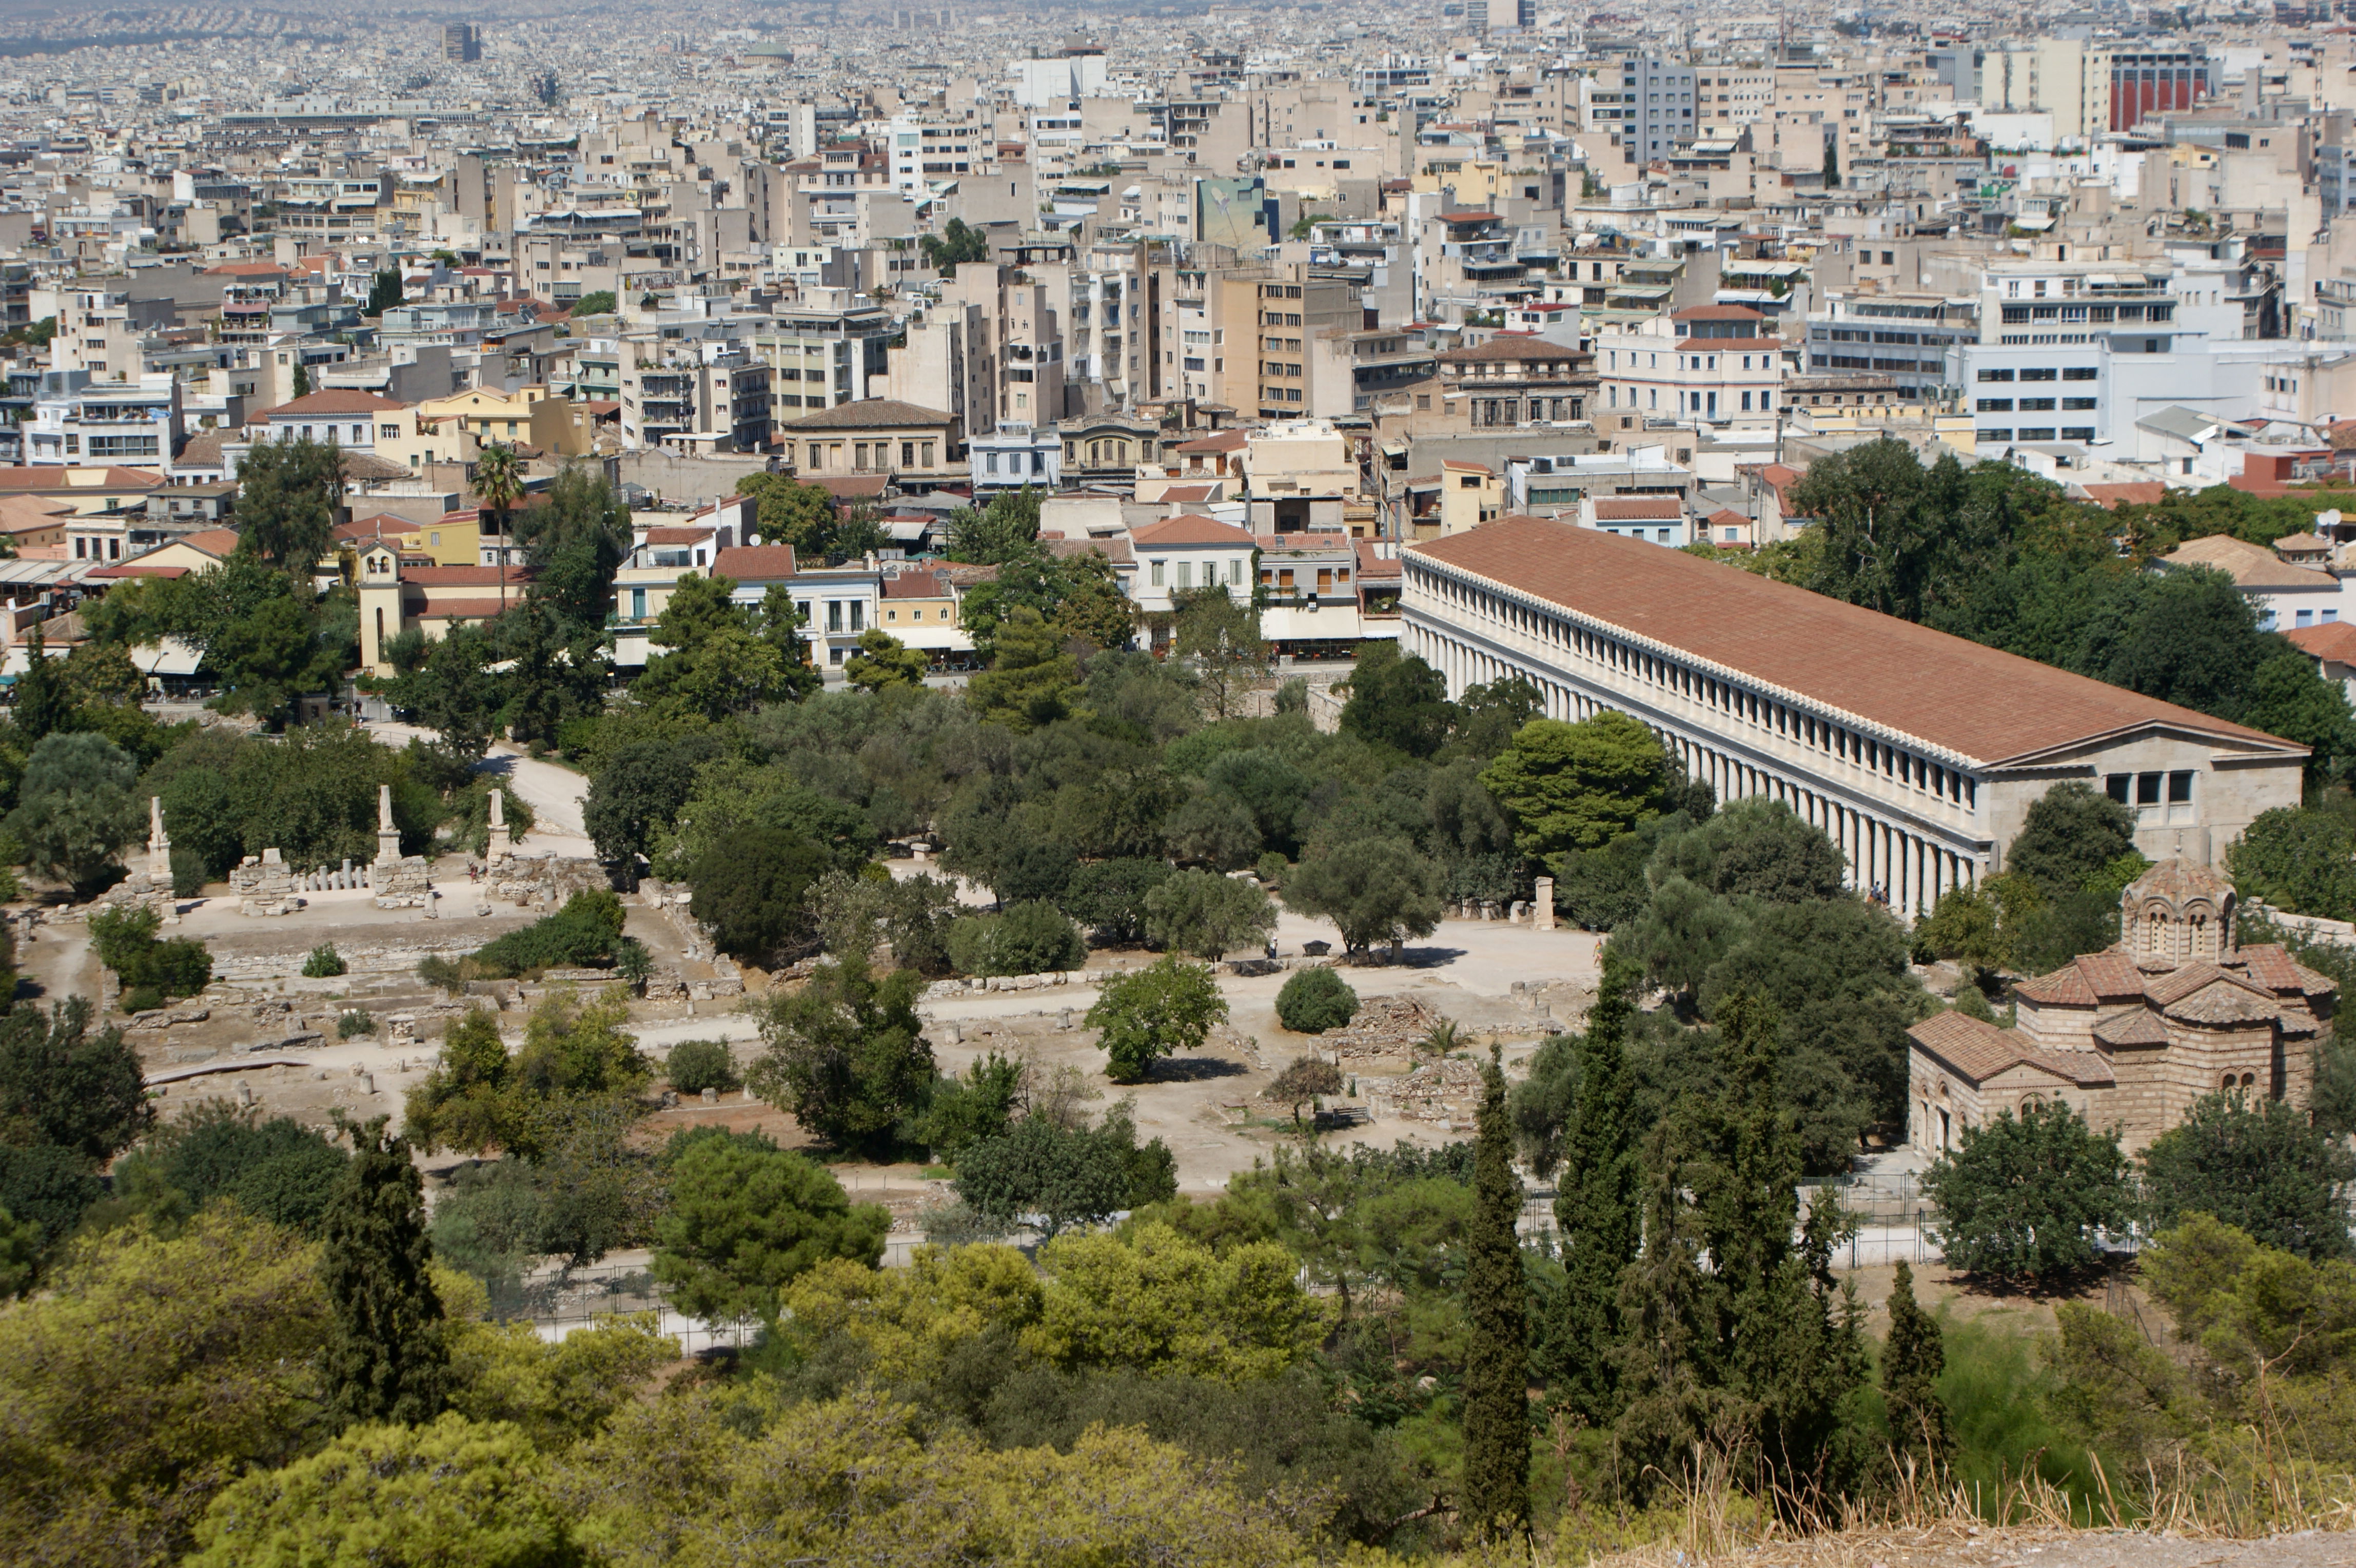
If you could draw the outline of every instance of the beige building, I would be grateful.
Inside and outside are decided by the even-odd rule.
[[[965,481],[969,477],[955,438],[955,423],[951,414],[894,399],[868,399],[814,413],[776,426],[779,456],[804,479],[866,474],[887,474],[905,486],[925,489]]]
[[[525,601],[530,573],[518,567],[419,565],[404,564],[391,544],[379,541],[359,553],[357,585],[360,613],[361,667],[369,672],[387,679],[396,673],[385,652],[385,645],[413,626],[430,639],[439,639],[455,624],[480,624]]]
[[[2136,820],[2136,846],[2148,856],[2212,863],[2262,811],[2300,804],[2305,748],[2275,736],[1659,545],[1536,517],[1515,516],[1405,550],[1402,646],[1441,671],[1452,697],[1472,685],[1521,674],[1538,685],[1549,717],[1575,721],[1611,707],[1651,726],[1690,774],[1730,800],[1760,795],[1783,800],[1840,846],[1857,887],[1883,887],[1901,914],[1926,914],[1944,892],[1998,872],[2030,805],[2056,783],[2077,779],[2126,802]]]
[[[1953,1011],[1937,1015],[1910,1028],[1910,1123],[1916,1146],[1943,1151],[1957,1146],[1962,1131],[2040,1101],[2065,1103],[2098,1130],[2116,1129],[2131,1153],[2179,1122],[2195,1100],[2225,1090],[2305,1106],[2312,1087],[2314,1046],[2330,1026],[2336,1004],[2336,983],[2295,962],[2279,945],[2237,946],[2235,895],[2227,878],[2205,866],[2170,859],[2155,865],[2122,895],[2122,944],[2015,987],[2019,1024],[2009,1030]]]

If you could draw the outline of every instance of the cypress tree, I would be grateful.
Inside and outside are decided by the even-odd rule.
[[[1607,954],[1604,981],[1578,1046],[1578,1092],[1566,1136],[1555,1208],[1564,1271],[1564,1283],[1550,1304],[1543,1337],[1549,1390],[1555,1402],[1597,1427],[1608,1425],[1619,1412],[1615,1349],[1622,1333],[1619,1299],[1622,1273],[1637,1255],[1641,1234],[1637,1162],[1632,1145],[1631,1078],[1623,1048],[1632,1007],[1629,992],[1630,972]]]
[[[428,1271],[433,1251],[425,1229],[421,1181],[405,1139],[385,1135],[386,1117],[349,1127],[356,1152],[324,1214],[322,1275],[335,1321],[325,1359],[328,1404],[342,1423],[423,1423],[440,1414],[446,1399],[447,1353],[443,1335],[444,1312]]]
[[[1512,1166],[1514,1138],[1504,1077],[1494,1047],[1476,1123],[1474,1159],[1474,1210],[1469,1237],[1465,1302],[1470,1337],[1463,1382],[1465,1455],[1460,1515],[1469,1533],[1481,1540],[1507,1541],[1526,1532],[1529,1509],[1528,1344],[1526,1283],[1515,1227],[1524,1192]]]
[[[1889,1307],[1890,1320],[1882,1359],[1882,1383],[1890,1427],[1902,1473],[1909,1465],[1917,1476],[1927,1477],[1944,1457],[1947,1444],[1947,1412],[1936,1386],[1944,1368],[1943,1333],[1939,1321],[1922,1310],[1914,1296],[1910,1265],[1898,1262]]]
[[[49,734],[66,726],[73,703],[60,668],[47,656],[42,630],[37,625],[31,628],[27,643],[28,668],[17,681],[15,693],[16,723],[27,743],[37,743]]]

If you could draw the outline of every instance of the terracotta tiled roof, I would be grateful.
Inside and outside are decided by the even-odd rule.
[[[491,619],[523,601],[519,592],[503,600],[497,596],[485,597],[454,594],[428,593],[408,604],[407,614],[419,618],[443,618],[470,620]]]
[[[711,528],[681,527],[658,527],[647,528],[643,542],[649,544],[687,544],[709,541],[716,532]]]
[[[1528,360],[1561,361],[1580,359],[1579,351],[1535,336],[1508,334],[1494,337],[1477,344],[1450,349],[1438,356],[1441,363],[1455,364],[1479,362]]]
[[[520,589],[529,585],[532,575],[528,568],[474,565],[430,565],[423,566],[404,566],[402,575],[402,582],[429,588],[498,587],[504,585],[510,598],[520,598]]]
[[[2093,1032],[2095,1038],[2113,1047],[2166,1046],[2169,1038],[2164,1022],[2146,1007],[2132,1007],[2097,1021]]]
[[[737,546],[721,550],[715,555],[712,568],[713,575],[724,575],[738,581],[774,581],[794,576],[798,569],[794,547],[789,544],[765,544],[755,546]]]
[[[2156,896],[2180,901],[2189,898],[2222,899],[2233,890],[2231,881],[2213,868],[2174,857],[2155,864],[2128,886],[2127,894],[2137,897]]]
[[[2045,975],[2016,983],[2013,989],[2016,997],[2038,1005],[2074,1007],[2092,1007],[2097,1005],[2100,999],[2079,967],[2073,963]]]
[[[873,398],[845,403],[779,424],[778,428],[787,432],[904,428],[946,425],[952,422],[952,414],[894,399]]]
[[[0,491],[25,490],[99,490],[160,487],[166,482],[163,474],[148,470],[106,466],[102,480],[95,485],[78,485],[70,480],[70,474],[91,472],[88,468],[77,469],[49,466],[33,467],[19,466],[0,468]]]
[[[1401,564],[1396,557],[1385,559],[1376,553],[1375,542],[1368,540],[1355,541],[1359,575],[1362,582],[1368,578],[1398,579],[1402,573]]]
[[[2314,657],[2344,663],[2356,664],[2356,622],[2334,621],[2316,626],[2294,628],[2283,634],[2300,649]]]
[[[1132,538],[1137,546],[1163,547],[1194,545],[1248,545],[1252,537],[1246,532],[1206,517],[1188,513],[1132,531]]]
[[[2252,944],[2240,947],[2237,953],[2251,981],[2279,995],[2294,993],[2316,995],[2330,993],[2338,989],[2336,983],[2296,962],[2283,947],[2277,944]]]
[[[410,405],[357,390],[329,390],[318,392],[249,416],[249,424],[263,420],[329,417],[402,411]]]
[[[2232,750],[2297,759],[2305,748],[2245,727],[1701,558],[1564,521],[1519,515],[1410,548],[1410,557],[1436,562],[1575,612],[1586,619],[1756,681],[1803,702],[1914,738],[1977,765],[2010,761],[2096,737],[2162,725]]]
[[[188,575],[189,568],[184,566],[142,565],[134,562],[95,568],[88,574],[89,578],[113,579],[152,577],[176,578]]]
[[[1594,503],[1595,517],[1600,521],[1676,520],[1684,516],[1682,503],[1673,497],[1655,498],[1614,498],[1598,499]]]
[[[1209,501],[1216,499],[1223,487],[1218,481],[1206,483],[1177,484],[1166,486],[1160,499],[1163,501],[1178,503]]]
[[[1042,542],[1049,554],[1061,559],[1073,559],[1091,554],[1101,554],[1117,566],[1134,566],[1134,556],[1130,540],[1120,538],[1057,538],[1050,539],[1043,538]]]
[[[889,476],[881,474],[837,476],[822,474],[806,474],[801,477],[803,482],[816,485],[824,489],[838,502],[848,499],[872,499],[881,498],[889,482]]]
[[[2124,504],[2157,505],[2165,498],[2166,487],[2160,480],[2134,482],[2083,484],[2077,487],[2090,502],[2113,510]]]
[[[937,575],[929,571],[905,571],[884,576],[882,585],[882,596],[888,599],[926,599],[948,597],[951,592],[948,574],[942,572]]]
[[[1167,450],[1179,454],[1215,454],[1240,451],[1249,444],[1248,432],[1228,429],[1171,446]]]
[[[2165,1005],[2167,1016],[2211,1025],[2253,1024],[2279,1019],[2280,1007],[2246,982],[2220,973],[2210,983]]]
[[[2230,535],[2219,534],[2186,542],[2162,559],[2166,564],[2179,567],[2203,566],[2225,571],[2240,587],[2309,588],[2336,592],[2338,581],[2328,573],[2283,562],[2272,550],[2248,542]]]
[[[1909,1036],[1923,1049],[1973,1084],[1979,1084],[2016,1065],[2025,1063],[2078,1086],[2114,1082],[2111,1070],[2096,1053],[2042,1048],[2021,1034],[1953,1010],[1940,1013],[1910,1027]]]
[[[2113,949],[2101,952],[2079,956],[2073,965],[2098,999],[2105,1001],[2139,997],[2144,992],[2143,977],[2133,960],[2123,950]]]

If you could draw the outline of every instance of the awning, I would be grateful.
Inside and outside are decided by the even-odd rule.
[[[204,651],[181,639],[166,635],[158,644],[139,645],[130,650],[130,656],[135,667],[145,674],[163,676],[187,676],[196,674],[202,661]]]

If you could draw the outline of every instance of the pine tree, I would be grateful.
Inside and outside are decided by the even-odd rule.
[[[1555,1402],[1595,1426],[1608,1426],[1619,1412],[1614,1349],[1622,1332],[1619,1301],[1622,1273],[1636,1257],[1641,1235],[1637,1164],[1632,1145],[1631,1080],[1623,1048],[1630,1015],[1629,972],[1607,955],[1604,981],[1578,1046],[1578,1095],[1567,1130],[1556,1209],[1564,1271],[1563,1286],[1551,1301],[1542,1337],[1550,1393]]]
[[[1898,1262],[1889,1307],[1890,1323],[1883,1351],[1881,1378],[1890,1428],[1902,1470],[1910,1466],[1917,1476],[1927,1476],[1944,1457],[1947,1444],[1947,1411],[1936,1386],[1944,1366],[1943,1331],[1937,1320],[1922,1311],[1915,1300],[1909,1264]]]
[[[1460,1516],[1470,1534],[1489,1541],[1513,1540],[1526,1531],[1529,1509],[1528,1352],[1526,1284],[1515,1227],[1524,1192],[1512,1166],[1514,1137],[1505,1079],[1494,1047],[1476,1122],[1474,1199],[1464,1295],[1470,1338],[1464,1373],[1463,1420],[1465,1452]]]
[[[433,1251],[425,1230],[421,1181],[405,1138],[387,1137],[382,1118],[349,1127],[355,1147],[354,1156],[324,1215],[322,1275],[334,1316],[334,1331],[325,1357],[328,1403],[345,1424],[384,1423],[416,1424],[433,1420],[444,1407],[448,1373],[443,1307],[427,1270]]]

